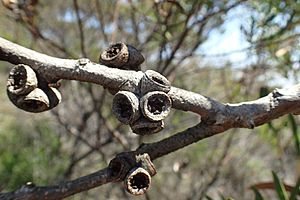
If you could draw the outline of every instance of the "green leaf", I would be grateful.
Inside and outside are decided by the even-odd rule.
[[[263,196],[261,194],[258,190],[257,188],[253,187],[251,188],[255,194],[255,200],[264,200]]]
[[[206,195],[205,198],[208,200],[213,200],[210,196]]]
[[[280,200],[288,200],[288,198],[287,193],[283,184],[280,180],[277,175],[274,171],[272,171],[273,179],[276,191]]]
[[[300,192],[300,177],[299,177],[295,186],[291,192],[290,200],[297,200],[297,196]]]
[[[300,155],[300,141],[298,133],[298,128],[294,117],[290,114],[289,113],[288,118],[291,124],[291,128],[293,133],[293,136],[296,148],[298,155]]]

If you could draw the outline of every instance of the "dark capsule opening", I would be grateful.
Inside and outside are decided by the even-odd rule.
[[[148,69],[145,73],[148,78],[149,79],[155,83],[156,84],[162,86],[170,86],[170,84],[168,80],[163,76],[157,72],[155,71],[149,70]]]
[[[31,112],[41,112],[47,109],[47,105],[45,103],[38,100],[25,100],[20,106],[23,110]]]
[[[119,96],[117,101],[119,101],[115,104],[115,108],[116,114],[117,112],[119,116],[118,116],[120,120],[124,120],[126,121],[130,119],[132,117],[133,113],[132,106],[131,104],[125,96]]]
[[[17,66],[15,69],[14,67],[10,73],[8,80],[10,85],[13,86],[14,90],[16,90],[24,86],[26,82],[27,77],[26,72],[26,70],[24,68],[20,67]]]
[[[131,176],[130,183],[130,187],[131,187],[135,190],[147,189],[149,186],[150,182],[149,178],[146,174],[142,173],[137,173],[137,174],[132,177]]]
[[[150,97],[148,101],[148,109],[152,114],[157,115],[163,112],[165,108],[165,103],[163,98],[159,96],[153,95],[155,96]]]
[[[153,81],[159,84],[164,85],[168,85],[168,83],[167,83],[161,79],[160,79],[157,77],[151,77]]]
[[[122,48],[122,44],[120,43],[116,43],[118,44],[115,44],[109,47],[106,51],[105,57],[108,59],[112,59],[113,58],[119,54]]]
[[[23,86],[24,85],[24,81],[26,78],[26,76],[24,72],[16,72],[13,77],[14,82],[13,83],[14,87],[17,89]]]

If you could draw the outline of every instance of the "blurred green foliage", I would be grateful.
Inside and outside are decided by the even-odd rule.
[[[282,180],[280,180],[277,174],[273,171],[272,172],[274,188],[268,188],[274,190],[274,192],[276,192],[278,200],[295,200],[299,199],[296,197],[300,195],[300,179],[299,177],[295,185],[296,186],[293,186],[289,196],[287,190]],[[255,186],[251,188],[255,194],[255,200],[264,200],[267,198],[264,198],[260,191],[255,187]]]
[[[0,188],[4,188],[7,190],[11,190],[16,189],[27,182],[31,181],[38,184],[43,185],[52,184],[60,180],[67,164],[64,156],[61,152],[60,146],[61,146],[59,137],[50,128],[46,121],[42,121],[36,124],[36,129],[33,129],[25,124],[22,124],[12,121],[5,124],[5,128],[3,127],[4,123],[1,123],[0,138]]]

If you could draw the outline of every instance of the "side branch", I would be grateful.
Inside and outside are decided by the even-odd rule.
[[[53,200],[63,199],[64,198],[80,192],[85,191],[116,180],[116,178],[112,176],[111,170],[107,168],[99,171],[77,179],[72,181],[66,181],[58,185],[54,186],[36,187],[38,186],[28,184],[23,186],[19,189],[13,192],[4,193],[0,193],[0,200],[10,200],[14,199],[21,200],[38,200],[42,199]]]
[[[253,128],[269,122],[287,114],[299,114],[300,108],[300,84],[286,89],[277,89],[265,97],[258,99],[258,100],[246,102],[238,104],[227,104],[215,113],[217,114],[214,117],[208,118],[209,120],[200,122],[199,124],[184,131],[176,134],[170,137],[154,143],[148,144],[144,144],[135,151],[139,154],[147,152],[149,154],[152,160],[156,159],[177,150],[208,137],[224,132],[229,129],[234,128]]]

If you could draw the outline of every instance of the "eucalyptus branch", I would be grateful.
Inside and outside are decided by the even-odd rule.
[[[262,98],[252,101],[244,102],[236,104],[224,104],[205,96],[174,87],[168,85],[164,77],[156,72],[150,71],[143,72],[139,71],[129,71],[108,67],[104,65],[93,63],[87,59],[72,60],[56,58],[42,54],[10,42],[0,38],[0,60],[8,61],[13,64],[24,64],[28,65],[38,74],[51,83],[60,79],[75,80],[94,83],[115,91],[127,91],[120,97],[127,97],[131,100],[139,97],[145,93],[148,94],[157,90],[167,95],[166,99],[170,98],[171,103],[165,104],[160,96],[147,100],[156,104],[169,105],[176,109],[194,112],[200,115],[201,119],[200,123],[183,131],[157,142],[142,145],[133,151],[120,153],[111,161],[108,167],[92,174],[70,181],[66,181],[57,185],[41,187],[28,184],[13,192],[5,193],[0,194],[0,199],[61,199],[83,191],[91,189],[110,182],[120,181],[124,180],[127,186],[127,190],[135,194],[140,194],[148,188],[151,181],[151,176],[155,175],[156,171],[151,161],[159,158],[208,137],[224,132],[229,129],[234,128],[253,128],[260,125],[287,114],[300,114],[300,84],[286,89],[276,89],[268,95]],[[144,183],[137,186],[134,181],[137,177]],[[151,118],[155,123],[159,123],[161,119]],[[149,102],[150,107],[147,112],[153,112]],[[130,105],[130,100],[127,106]]]
[[[133,92],[137,92],[139,89],[139,83],[145,73],[138,71],[131,71],[108,67],[104,65],[94,63],[85,58],[76,60],[72,59],[64,59],[53,57],[34,51],[13,43],[0,37],[0,60],[7,61],[13,64],[25,64],[29,66],[39,74],[45,78],[50,82],[60,80],[60,79],[75,80],[93,83],[101,85],[106,88],[113,90],[124,90]],[[169,93],[169,95],[173,102],[172,106],[177,109],[194,112],[203,116],[205,116],[212,112],[214,112],[211,103],[215,106],[220,105],[219,103],[201,95],[174,87],[172,87]]]

